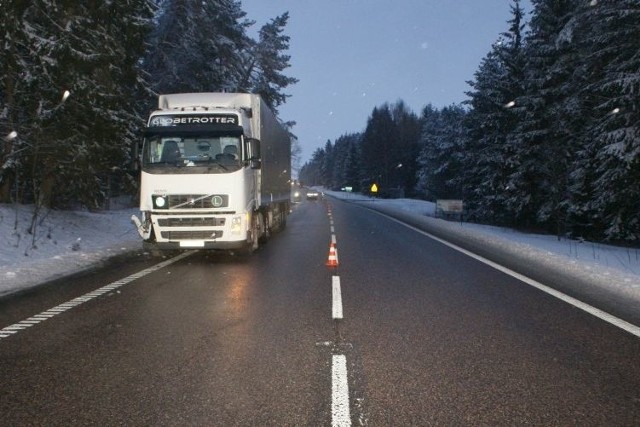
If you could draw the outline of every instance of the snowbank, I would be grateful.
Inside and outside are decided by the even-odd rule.
[[[90,268],[113,256],[136,250],[141,248],[140,239],[130,221],[130,216],[138,209],[119,210],[100,213],[57,211],[53,210],[42,212],[37,219],[34,233],[29,232],[32,221],[33,206],[0,204],[0,296],[18,291]]]

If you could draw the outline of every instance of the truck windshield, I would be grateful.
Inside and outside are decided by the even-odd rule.
[[[208,171],[222,172],[232,170],[237,170],[241,164],[241,138],[237,136],[187,136],[183,137],[173,136],[154,135],[145,139],[142,159],[143,167],[160,167],[177,168],[206,167]]]

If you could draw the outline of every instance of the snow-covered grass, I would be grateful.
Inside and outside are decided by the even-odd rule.
[[[118,210],[95,213],[80,211],[61,211],[51,210],[41,212],[36,222],[35,233],[30,233],[33,214],[33,206],[6,204],[0,204],[0,296],[37,285],[41,283],[89,268],[112,256],[141,248],[140,238],[130,222],[131,214],[136,213],[137,209]]]
[[[137,209],[121,209],[97,213],[78,211],[49,211],[40,213],[34,235],[28,232],[31,225],[33,206],[0,204],[0,296],[89,268],[112,256],[140,249],[141,241],[130,220],[131,214],[139,214]],[[605,278],[603,282],[609,283],[613,286],[625,286],[631,290],[640,292],[640,249],[624,248],[595,243],[564,239],[559,242],[555,236],[526,234],[507,229],[466,223],[455,223],[455,226],[477,239],[514,245],[518,244],[518,251],[534,258],[550,258],[565,263],[568,269],[595,272]],[[365,204],[390,207],[422,216],[433,216],[435,211],[434,203],[407,199],[381,200],[350,193],[326,192],[334,196]]]

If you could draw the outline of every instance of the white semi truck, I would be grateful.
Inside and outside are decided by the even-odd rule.
[[[196,248],[251,252],[273,232],[283,228],[290,208],[290,175],[291,151],[289,134],[258,95],[239,93],[186,93],[159,96],[158,109],[150,114],[141,153],[140,207],[141,217],[131,216],[146,247],[151,250],[168,250]]]

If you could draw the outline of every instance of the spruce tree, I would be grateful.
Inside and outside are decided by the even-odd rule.
[[[37,206],[64,205],[74,201],[93,208],[103,200],[106,176],[125,162],[134,131],[140,124],[131,107],[131,93],[139,83],[137,64],[143,48],[143,39],[150,23],[151,5],[145,0],[132,1],[127,5],[116,3],[89,5],[37,0],[22,8],[22,2],[16,2],[11,9],[18,24],[12,37],[10,50],[15,58],[7,63],[13,72],[22,69],[20,80],[5,79],[3,99],[19,137],[13,147],[14,174],[24,186],[23,194],[30,194]],[[67,90],[70,96],[64,103],[62,97]]]
[[[409,196],[413,195],[416,182],[417,159],[420,151],[420,144],[421,122],[415,113],[411,111],[403,101],[400,100],[391,106],[391,111],[395,132],[395,147],[393,151],[394,155],[391,159],[390,186],[397,189],[396,196]]]
[[[298,82],[296,78],[286,76],[283,71],[289,67],[290,56],[285,53],[289,48],[289,37],[284,34],[284,30],[289,18],[288,13],[284,13],[263,26],[259,32],[259,40],[253,46],[248,55],[248,63],[244,65],[246,71],[240,89],[260,94],[263,100],[276,112],[278,107],[286,102],[287,95],[282,91],[287,87]]]
[[[246,30],[253,22],[247,21],[238,1],[230,0],[167,0],[163,5],[158,20],[158,24],[150,40],[150,48],[145,59],[145,69],[149,72],[151,88],[157,93],[224,91],[233,91],[239,86],[244,75],[244,66],[250,43]]]
[[[584,5],[580,12],[579,32],[581,42],[579,46],[584,63],[581,69],[583,80],[576,90],[580,94],[583,107],[578,114],[586,120],[581,140],[582,144],[574,166],[573,180],[576,202],[572,210],[577,232],[586,237],[605,238],[617,240],[640,240],[640,97],[640,25],[640,3],[633,0],[603,0]]]
[[[533,0],[534,9],[526,42],[526,66],[524,94],[516,99],[514,109],[518,115],[518,127],[512,135],[514,143],[514,171],[510,174],[506,204],[520,224],[524,226],[541,225],[560,233],[564,230],[568,208],[570,163],[575,151],[574,118],[571,114],[567,100],[571,98],[571,85],[576,56],[571,36],[572,19],[578,6],[578,0]]]
[[[420,149],[420,153],[417,160],[416,179],[416,184],[415,191],[418,196],[427,200],[435,200],[432,190],[432,172],[433,168],[438,166],[433,164],[431,160],[434,140],[440,121],[440,111],[430,103],[423,108],[420,119],[421,123],[421,131],[419,143]]]
[[[367,189],[371,184],[376,183],[380,189],[380,195],[388,194],[389,188],[391,171],[394,166],[398,155],[395,151],[397,148],[396,141],[397,133],[388,103],[382,106],[374,108],[362,136],[361,148],[362,162],[363,167],[362,172],[362,184]]]
[[[507,182],[509,175],[514,172],[511,159],[513,148],[510,136],[517,123],[517,117],[514,111],[515,101],[523,92],[524,65],[522,32],[524,28],[523,12],[518,0],[514,0],[511,7],[512,15],[508,31],[503,33],[490,52],[482,61],[473,81],[468,82],[473,91],[466,92],[470,99],[467,103],[471,109],[465,121],[467,129],[467,139],[463,157],[464,169],[465,202],[471,216],[483,221],[491,220],[500,223],[509,223],[510,216],[505,206],[506,195],[509,189]]]

